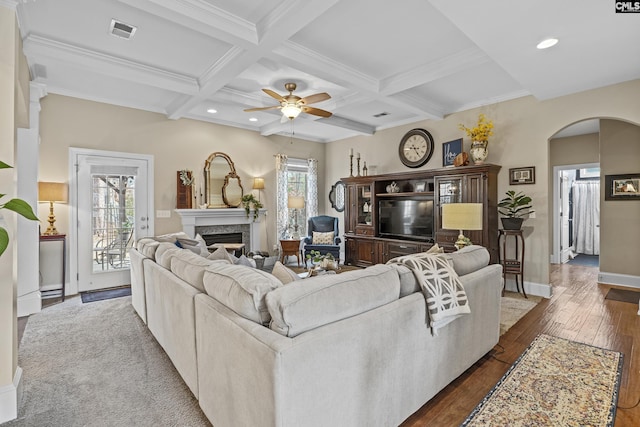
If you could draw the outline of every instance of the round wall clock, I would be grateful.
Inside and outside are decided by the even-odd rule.
[[[432,155],[434,150],[434,143],[432,135],[427,130],[415,128],[407,132],[402,139],[399,145],[399,157],[403,164],[412,168],[416,168],[421,166],[428,162]]]

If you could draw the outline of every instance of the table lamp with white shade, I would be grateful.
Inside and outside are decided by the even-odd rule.
[[[455,245],[457,249],[467,246],[472,244],[470,240],[464,236],[463,231],[478,230],[482,230],[483,226],[483,203],[448,203],[442,205],[442,229],[448,229],[459,230],[459,235]]]
[[[50,202],[50,211],[48,219],[49,225],[45,232],[41,233],[44,235],[58,235],[59,233],[54,225],[55,223],[54,207],[53,206],[54,202],[66,203],[68,199],[68,193],[67,184],[56,182],[38,182],[38,201],[43,202]]]
[[[303,197],[299,196],[288,196],[288,208],[294,209],[294,233],[292,237],[295,239],[299,239],[300,238],[298,222],[298,213],[299,209],[303,209],[305,205],[305,201]]]

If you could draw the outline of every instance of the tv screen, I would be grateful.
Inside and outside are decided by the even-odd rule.
[[[418,197],[398,199],[384,199],[379,202],[379,232],[381,236],[421,240],[429,240],[433,238],[433,209],[434,205],[433,198],[426,196]]]

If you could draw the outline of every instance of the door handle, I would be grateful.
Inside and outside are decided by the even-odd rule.
[[[139,227],[141,228],[139,229],[143,230],[147,228],[145,225],[143,225]]]

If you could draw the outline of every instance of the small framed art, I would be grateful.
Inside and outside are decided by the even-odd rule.
[[[423,181],[424,182],[419,182],[414,185],[414,192],[425,192],[425,182]]]
[[[512,168],[509,169],[509,181],[510,185],[529,184],[535,184],[535,167]]]
[[[640,174],[623,174],[619,175],[605,175],[605,200],[640,200]]]
[[[445,167],[450,166],[454,166],[454,160],[456,156],[462,152],[463,140],[461,139],[457,139],[455,140],[443,143],[443,166]]]

